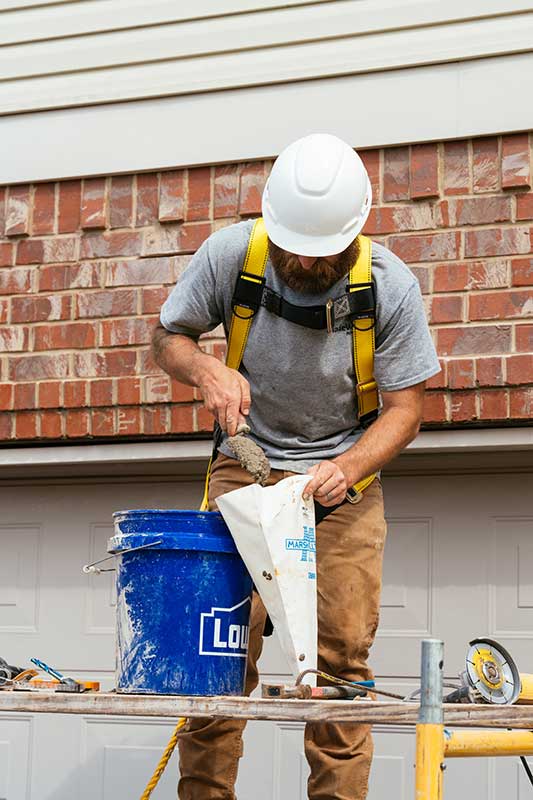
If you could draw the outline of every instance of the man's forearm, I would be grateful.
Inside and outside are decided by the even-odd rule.
[[[411,411],[404,408],[393,407],[385,410],[352,447],[333,460],[343,471],[347,478],[349,485],[353,485],[372,473],[376,472],[401,452],[404,447],[416,437],[419,429],[419,417]]]
[[[203,373],[212,361],[218,361],[215,357],[203,352],[194,340],[186,336],[169,332],[164,327],[159,325],[154,332],[152,340],[152,352],[155,362],[168,374],[177,381],[196,387],[200,386]]]
[[[152,341],[153,357],[157,364],[175,380],[195,387],[199,389],[205,407],[215,418],[223,429],[231,436],[235,435],[239,426],[245,422],[251,405],[250,388],[248,382],[238,371],[227,367],[215,357],[203,352],[193,340],[186,336],[170,333],[160,325],[155,329]]]

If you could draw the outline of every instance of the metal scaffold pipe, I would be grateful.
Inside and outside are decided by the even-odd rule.
[[[443,724],[443,710],[442,706],[443,692],[443,641],[435,639],[426,639],[422,641],[421,658],[421,688],[419,718],[419,723]]]
[[[422,640],[421,671],[421,689],[419,714],[416,732],[416,800],[442,800],[442,776],[444,755],[443,712],[442,704],[443,690],[442,682],[443,674],[443,641],[434,639]]]

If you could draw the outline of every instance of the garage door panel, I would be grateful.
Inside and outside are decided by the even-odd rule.
[[[289,797],[298,800],[307,800],[307,780],[309,773],[309,768],[305,758],[303,740],[304,724],[295,722],[284,722],[276,724],[273,755],[275,768],[274,773],[274,787],[273,800],[284,800]]]
[[[412,730],[400,727],[390,728],[383,726],[375,726],[373,730],[374,744],[374,756],[370,776],[368,800],[383,800],[383,798],[394,798],[394,800],[410,800],[414,795],[414,772],[413,768],[415,748],[415,738]]]
[[[244,735],[244,756],[240,762],[236,790],[239,800],[248,797],[258,800],[274,800],[274,789],[276,766],[275,757],[271,757],[275,750],[276,731],[277,723],[270,721],[251,721],[247,723]]]
[[[431,635],[442,639],[445,643],[445,675],[454,678],[465,668],[465,659],[468,643],[471,639],[487,632],[489,615],[488,608],[487,563],[488,552],[479,544],[484,540],[480,533],[484,524],[468,519],[462,514],[451,514],[442,513],[436,518],[434,532],[435,539],[433,593],[434,599]],[[420,669],[418,659],[415,674]]]
[[[423,637],[429,631],[431,614],[431,583],[432,579],[431,558],[432,548],[430,519],[390,519],[388,523],[387,555],[384,562],[380,628],[381,635],[389,635],[416,634]],[[405,558],[407,552],[409,557]]]
[[[390,674],[390,654],[393,648],[396,654],[394,665],[397,675],[408,674],[419,658],[419,640],[426,636],[431,628],[432,586],[432,518],[404,518],[394,517],[388,519],[388,530],[385,550],[379,631],[379,639],[372,651],[372,667],[378,674]]]
[[[176,724],[170,720],[103,718],[84,717],[81,722],[82,756],[83,766],[79,800],[117,800],[139,796],[151,777],[172,734]],[[156,797],[171,799],[176,797],[177,755],[175,751],[158,785]]]
[[[86,620],[85,633],[114,635],[115,629],[116,601],[117,603],[115,573],[111,572],[91,573],[86,576],[85,602],[86,606]],[[89,544],[87,558],[87,563],[93,563],[106,557],[107,544],[108,540],[113,534],[113,526],[109,524],[93,523],[89,527]],[[97,566],[105,570],[114,569],[114,559]]]
[[[493,519],[493,555],[491,567],[490,594],[491,628],[497,635],[510,637],[524,635],[531,636],[533,617],[533,518],[514,518],[510,516]]]
[[[526,773],[521,763],[517,757],[510,758],[501,758],[487,759],[490,763],[490,769],[495,788],[494,798],[504,798],[507,800],[530,800],[532,792],[532,788]],[[533,771],[533,758],[528,756],[528,762],[529,766]]]
[[[13,524],[15,525],[0,525],[0,632],[13,633],[36,633],[38,626],[38,616],[40,596],[40,580],[39,567],[42,532],[40,525]]]
[[[511,800],[519,800],[511,793],[493,794],[494,778],[490,759],[484,758],[463,758],[459,759],[447,759],[444,775],[444,798],[462,800],[463,796],[469,800],[485,800],[489,798]]]
[[[72,800],[79,798],[79,790],[81,779],[80,740],[81,721],[79,715],[55,714],[40,714],[34,714],[32,729],[32,753],[31,790],[23,800]]]
[[[0,715],[0,799],[5,800],[26,800],[29,793],[29,780],[31,773],[31,757],[32,717],[24,715],[19,715],[15,718],[11,715]]]

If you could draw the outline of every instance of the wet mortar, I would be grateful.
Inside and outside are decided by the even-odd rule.
[[[250,430],[248,426],[240,426],[243,428],[234,436],[228,437],[227,443],[243,468],[253,477],[255,482],[263,486],[266,485],[271,469],[270,464],[263,450],[251,439],[246,435]]]

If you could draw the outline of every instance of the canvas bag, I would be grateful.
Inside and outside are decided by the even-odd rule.
[[[314,503],[313,498],[303,499],[304,488],[311,479],[310,475],[293,475],[268,488],[253,484],[230,492],[217,498],[217,505],[232,534],[238,550],[250,574],[268,612],[291,671],[295,679],[304,669],[317,669],[316,539]],[[315,676],[306,676],[305,683],[315,685]]]

